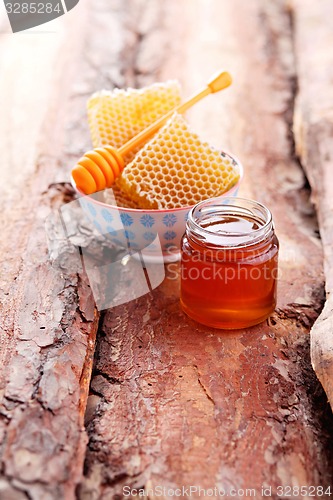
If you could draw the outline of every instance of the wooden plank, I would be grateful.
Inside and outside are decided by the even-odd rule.
[[[87,26],[87,7],[81,4],[73,13],[66,16],[48,25],[50,32],[7,35],[0,39],[0,59],[1,73],[7,76],[1,79],[1,101],[0,148],[2,157],[1,236],[0,265],[1,320],[0,337],[1,344],[0,361],[0,497],[7,500],[24,498],[35,499],[74,498],[76,486],[81,477],[87,439],[83,423],[90,378],[98,319],[89,287],[84,276],[79,277],[75,270],[78,261],[67,262],[69,271],[49,261],[44,226],[47,215],[72,197],[71,189],[57,181],[68,179],[69,148],[64,146],[66,140],[71,139],[70,129],[82,113],[81,103],[69,113],[68,104],[72,92],[71,83],[76,76],[77,64]],[[70,130],[66,139],[66,127]]]
[[[321,310],[323,298],[322,246],[317,234],[316,217],[310,202],[303,172],[296,160],[291,132],[296,78],[293,54],[291,17],[283,1],[269,2],[258,0],[248,2],[220,0],[205,2],[185,1],[160,4],[162,24],[154,26],[168,43],[169,52],[160,54],[161,71],[140,75],[138,60],[154,60],[159,47],[137,43],[131,71],[148,83],[160,75],[179,76],[187,90],[195,90],[202,75],[227,61],[235,81],[233,89],[200,107],[191,116],[192,123],[219,146],[228,146],[243,161],[247,178],[240,194],[259,199],[272,209],[281,243],[280,261],[281,271],[278,308],[271,320],[254,328],[237,332],[221,332],[203,327],[189,320],[179,309],[179,286],[177,265],[169,264],[166,282],[150,295],[107,312],[101,329],[86,418],[89,437],[86,461],[86,476],[80,488],[80,499],[112,498],[123,493],[123,487],[179,487],[193,485],[224,488],[256,488],[256,498],[262,498],[261,485],[272,486],[272,498],[277,498],[277,485],[330,485],[332,481],[332,418],[323,392],[311,368],[309,353],[309,330]]]
[[[49,213],[73,198],[68,184],[70,166],[91,145],[85,107],[87,97],[98,88],[124,86],[124,74],[128,84],[135,85],[135,76],[129,63],[136,49],[135,23],[139,16],[142,1],[134,1],[128,18],[126,5],[119,0],[95,2],[83,2],[64,17],[48,25],[49,31],[40,30],[2,38],[0,42],[0,67],[9,77],[1,81],[1,102],[2,106],[0,148],[2,155],[3,192],[0,200],[2,228],[0,258],[1,327],[0,376],[0,498],[11,499],[29,498],[46,500],[56,498],[73,499],[82,474],[87,437],[83,426],[98,322],[98,317],[86,278],[76,273],[77,263],[74,252],[68,262],[62,254],[53,267],[48,258],[44,223]],[[62,250],[63,241],[55,242],[54,251]],[[106,33],[110,33],[110,43],[105,43]]]
[[[27,164],[17,186],[10,185],[11,175],[6,176],[10,188],[1,201],[3,222],[1,260],[1,359],[0,454],[1,466],[0,495],[6,499],[74,498],[76,486],[81,480],[86,440],[82,419],[85,406],[89,437],[85,477],[77,495],[88,499],[111,498],[122,491],[122,485],[187,485],[256,488],[260,499],[261,484],[329,484],[332,480],[331,417],[317,381],[309,365],[308,332],[322,305],[322,253],[302,171],[295,159],[290,133],[295,78],[290,19],[282,1],[272,3],[256,0],[247,5],[240,1],[182,2],[103,1],[83,3],[58,24],[61,37],[52,49],[38,53],[46,71],[38,73],[42,81],[34,92],[29,82],[29,109],[39,114],[31,131],[26,121],[11,125],[11,141],[4,125],[0,150],[15,160],[12,172],[20,169],[14,139],[29,128],[30,139],[23,147]],[[68,166],[89,144],[84,101],[91,92],[102,87],[141,85],[163,78],[180,77],[188,94],[203,83],[203,77],[225,63],[235,76],[234,90],[209,102],[191,116],[194,126],[219,146],[227,146],[242,159],[248,175],[241,194],[261,199],[273,209],[281,244],[281,277],[279,307],[271,321],[251,330],[227,334],[204,328],[191,322],[179,311],[177,268],[169,265],[167,281],[151,295],[106,313],[100,334],[91,394],[86,402],[98,318],[85,280],[48,264],[43,223],[51,207],[55,208],[70,198],[67,187],[58,183],[68,177]],[[4,45],[2,53],[10,53],[5,66],[6,72],[20,61],[19,47]],[[17,92],[11,100],[25,106],[26,95],[19,86],[2,91],[1,96]]]
[[[311,357],[314,368],[326,392],[331,404],[333,404],[333,340],[332,336],[333,322],[333,175],[332,163],[333,159],[333,147],[332,143],[333,127],[333,115],[332,104],[333,94],[331,72],[333,57],[331,49],[333,38],[331,27],[327,20],[332,18],[333,10],[331,2],[323,0],[313,3],[309,1],[301,2],[294,0],[293,5],[293,14],[295,30],[295,52],[298,70],[298,87],[297,104],[295,114],[295,128],[297,152],[306,171],[312,190],[312,200],[316,207],[318,214],[320,233],[322,239],[324,252],[324,263],[326,286],[326,302],[322,312],[311,331]]]

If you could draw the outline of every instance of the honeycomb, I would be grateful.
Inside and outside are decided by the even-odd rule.
[[[112,188],[113,196],[110,196],[108,188],[102,192],[102,202],[113,205],[115,199],[117,207],[122,207],[136,209],[140,208],[138,204],[133,200],[124,192],[122,191],[116,183]]]
[[[202,200],[222,194],[233,186],[239,178],[239,170],[229,157],[210,147],[208,143],[201,142],[198,136],[189,129],[187,124],[182,116],[175,113],[153,138],[141,149],[132,162],[127,165],[119,179],[119,186],[140,208],[153,209],[175,208],[193,205]]]
[[[173,79],[163,83],[155,83],[141,89],[116,89],[112,91],[107,91],[103,90],[92,95],[87,104],[88,119],[93,146],[98,147],[105,145],[110,145],[118,149],[121,146],[142,130],[172,109],[180,104],[181,100],[180,93],[180,86],[178,82]],[[140,148],[132,152],[124,158],[125,164],[132,160],[135,154]]]

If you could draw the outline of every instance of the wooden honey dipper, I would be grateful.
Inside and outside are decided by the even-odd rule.
[[[91,194],[112,186],[116,179],[120,174],[124,167],[124,157],[135,148],[147,140],[156,133],[175,112],[182,114],[199,101],[211,93],[215,93],[226,88],[231,85],[232,81],[231,75],[227,72],[220,72],[209,81],[204,89],[194,95],[188,100],[182,104],[174,108],[131,139],[118,149],[111,146],[107,146],[96,148],[84,154],[72,171],[72,177],[78,189],[86,194]]]

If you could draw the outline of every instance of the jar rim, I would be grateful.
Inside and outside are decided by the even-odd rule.
[[[272,214],[266,206],[256,200],[239,197],[227,197],[221,196],[199,202],[193,207],[189,213],[186,226],[186,230],[190,232],[190,235],[200,242],[217,246],[221,246],[230,248],[237,247],[237,248],[256,244],[266,238],[273,228]],[[199,211],[206,207],[210,208],[210,213],[216,213],[217,207],[228,215],[243,214],[247,213],[257,221],[260,221],[260,227],[247,232],[234,232],[222,231],[216,232],[203,227],[199,222],[201,213]],[[260,212],[261,218],[258,213],[254,213],[255,210]]]

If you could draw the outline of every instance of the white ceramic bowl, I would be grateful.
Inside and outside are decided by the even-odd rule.
[[[150,210],[125,208],[101,202],[92,195],[81,197],[79,201],[84,212],[99,232],[108,238],[114,245],[129,249],[129,252],[144,251],[146,256],[152,261],[161,259],[161,252],[165,262],[178,260],[179,256],[181,239],[185,231],[186,222],[189,211],[194,207],[190,206],[172,209],[154,209]],[[229,153],[223,152],[221,154],[228,158],[238,168],[240,176],[238,182],[228,191],[218,198],[236,196],[243,176],[243,168],[238,159]]]

